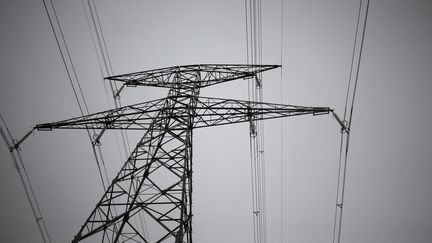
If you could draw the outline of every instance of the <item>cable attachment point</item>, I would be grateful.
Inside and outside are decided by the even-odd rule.
[[[334,117],[341,127],[341,131],[339,132],[344,133],[349,133],[348,121],[344,120],[342,121],[337,114],[333,111],[332,112],[332,113]]]
[[[254,116],[250,108],[248,108],[248,110],[247,114],[250,126],[249,127],[250,131],[250,135],[253,139],[254,138],[257,136],[257,131],[256,126],[254,120]]]
[[[95,146],[101,146],[101,143],[99,139],[99,135],[97,134],[93,134],[93,138],[92,145]]]
[[[11,152],[16,149],[17,150],[21,151],[21,148],[19,146],[18,141],[17,139],[13,139],[12,142],[13,145],[9,148],[10,153]]]
[[[33,129],[29,131],[23,138],[19,140],[15,139],[12,140],[13,145],[9,148],[9,151],[12,152],[14,150],[21,150],[20,146],[25,139],[29,137],[33,133],[35,129]]]
[[[114,90],[113,94],[113,98],[117,100],[120,99],[120,94],[119,90]]]
[[[102,136],[106,130],[106,128],[105,126],[99,134],[94,133],[96,134],[93,134],[93,139],[92,143],[93,147],[96,146],[101,146],[101,144],[100,140]]]
[[[343,120],[342,123],[343,125],[341,129],[341,133],[349,133],[348,122],[347,120]]]
[[[252,121],[250,124],[250,136],[253,138],[255,138],[257,135],[256,127],[254,123]]]
[[[119,100],[120,98],[120,94],[123,89],[124,89],[125,85],[124,84],[119,88],[121,89],[117,89],[113,91],[113,97],[115,100]]]
[[[262,87],[262,82],[258,76],[256,75],[255,74],[256,87],[259,89],[263,88]]]

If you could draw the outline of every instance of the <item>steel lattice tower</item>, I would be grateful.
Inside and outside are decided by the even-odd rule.
[[[76,242],[89,238],[104,242],[159,242],[192,243],[192,140],[193,129],[244,122],[253,122],[260,120],[311,114],[327,114],[333,111],[326,107],[310,107],[265,103],[249,101],[203,97],[199,96],[201,88],[233,80],[255,78],[257,83],[262,81],[257,78],[259,73],[280,67],[276,65],[251,65],[201,64],[164,68],[109,77],[105,79],[123,82],[123,86],[149,86],[170,88],[167,97],[160,99],[119,108],[61,121],[36,125],[37,130],[68,129],[101,129],[95,142],[99,141],[101,135],[108,129],[123,129],[144,130],[144,134],[79,231],[72,242]],[[149,227],[150,236],[137,224],[140,214],[145,214]]]

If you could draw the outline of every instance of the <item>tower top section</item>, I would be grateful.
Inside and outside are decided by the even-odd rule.
[[[125,74],[107,77],[104,79],[122,82],[128,86],[146,86],[170,88],[181,89],[186,89],[194,87],[205,87],[229,81],[243,78],[244,79],[254,78],[259,73],[280,67],[280,65],[258,65],[236,64],[196,64],[192,65],[175,66]]]

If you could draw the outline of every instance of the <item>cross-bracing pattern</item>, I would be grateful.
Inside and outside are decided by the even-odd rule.
[[[196,118],[193,124],[193,128],[198,128],[250,121],[251,120],[260,120],[277,118],[287,116],[294,116],[306,114],[312,114],[317,115],[321,113],[328,113],[329,109],[325,107],[308,107],[291,105],[287,105],[218,98],[200,97],[195,97],[196,101],[191,114],[177,112],[187,106],[184,99],[191,98],[191,95],[184,94],[179,96],[169,96],[165,98],[123,107],[116,109],[95,113],[90,115],[56,122],[36,125],[36,128],[40,130],[63,129],[105,129],[148,130],[156,114],[163,109],[167,102],[175,102],[179,106],[171,107],[173,114],[158,114],[160,118],[179,118],[183,119],[189,116]]]
[[[73,243],[86,239],[95,239],[101,242],[192,242],[192,133],[194,128],[199,128],[244,122],[253,122],[259,120],[310,114],[316,115],[329,113],[333,111],[326,107],[309,107],[204,97],[199,96],[199,88],[236,79],[256,77],[258,73],[279,67],[276,65],[192,65],[159,69],[106,78],[121,81],[129,85],[157,86],[171,88],[165,98],[57,122],[40,124],[35,127],[40,130],[63,129],[101,129],[101,134],[107,129],[127,129],[142,130],[146,132],[129,157],[75,237]],[[146,227],[142,227],[143,216],[146,222]]]
[[[182,89],[194,87],[204,87],[241,78],[254,78],[258,73],[279,67],[278,65],[256,65],[234,64],[205,64],[203,65],[189,65],[169,67],[120,75],[109,77],[105,79],[116,81],[124,82],[125,85],[132,86],[148,86],[174,88],[178,88]],[[200,77],[198,80],[196,74],[198,72],[200,73]]]
[[[175,112],[190,113],[189,108],[195,102],[193,98],[186,98],[195,96],[179,96],[179,90],[170,93],[171,99],[166,99],[164,106],[154,117],[144,136],[138,144],[125,164],[110,186],[85,224],[77,235],[76,240],[84,239],[101,231],[104,233],[99,236],[102,242],[122,242],[126,241],[139,242],[160,242],[168,239],[172,242],[181,242],[185,239],[191,239],[191,178],[192,146],[191,142],[193,117],[184,116],[173,119],[166,119]],[[151,234],[146,234],[142,228],[138,228],[136,224],[140,219],[139,211],[145,213]],[[182,103],[186,103],[189,106],[178,107]]]

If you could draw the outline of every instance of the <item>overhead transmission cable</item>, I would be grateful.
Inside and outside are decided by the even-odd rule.
[[[29,177],[20,151],[21,149],[16,142],[11,133],[3,117],[0,112],[0,118],[7,133],[4,132],[2,127],[0,127],[0,132],[3,139],[10,153],[15,168],[18,173],[26,195],[26,197],[30,205],[32,213],[44,243],[51,242],[51,238],[49,233],[39,205],[32,185]],[[32,129],[26,136],[33,132]]]
[[[254,243],[263,243],[267,240],[266,217],[266,204],[265,167],[264,144],[264,127],[262,121],[254,121],[254,114],[251,114],[250,121],[250,146],[251,168],[252,205],[254,236]],[[247,64],[254,64],[252,65],[262,64],[262,5],[261,0],[245,0],[246,32]],[[258,74],[248,81],[248,101],[263,102],[262,75]]]
[[[283,137],[284,133],[284,124],[282,118],[280,121],[280,242],[283,243],[283,228],[284,212],[283,208],[284,204],[284,170],[283,172],[284,166],[283,167],[284,160],[284,141]],[[284,11],[284,7],[283,0],[281,0],[281,11],[280,40],[280,63],[281,67],[280,72],[280,103],[283,104],[283,96],[284,98],[283,91],[284,90],[283,83],[283,42],[284,14],[283,16]]]
[[[83,0],[82,2],[86,19],[90,32],[93,46],[96,52],[96,54],[99,66],[100,73],[102,78],[104,77],[104,73],[101,62],[97,47],[96,46],[94,35],[91,27],[89,17],[87,13],[85,4]],[[102,153],[100,140],[101,136],[99,135],[92,144],[93,148],[97,146],[99,155],[102,159],[103,158],[103,154]],[[112,108],[110,101],[110,97],[106,86],[106,82],[103,81],[103,85],[106,96],[108,103],[109,109],[113,109]],[[117,131],[114,132],[117,144],[117,147],[120,155],[122,155],[122,151],[120,147],[119,139],[118,138]],[[107,171],[105,166],[104,168],[106,180],[109,181]]]
[[[343,121],[334,114],[337,120],[342,123],[340,142],[340,148],[339,161],[337,185],[336,202],[335,216],[334,220],[333,241],[335,243],[340,243],[341,237],[342,220],[343,212],[345,191],[347,166],[350,134],[351,130],[352,117],[360,67],[367,21],[369,8],[369,0],[364,0],[360,0],[357,19],[352,56],[350,67],[350,71],[347,91],[344,110]],[[362,29],[360,27],[361,20],[363,24]],[[358,43],[358,38],[360,38],[360,43]],[[362,13],[364,13],[364,17],[362,18]],[[367,3],[364,5],[364,1]]]
[[[109,76],[113,75],[113,69],[110,57],[106,43],[97,8],[96,3],[92,0],[82,0],[83,10],[84,10],[92,41],[95,50],[103,83],[107,99],[108,104],[111,110],[110,94],[108,96],[108,91],[106,87],[106,83],[103,79],[105,76]],[[108,80],[112,96],[113,103],[116,109],[121,108],[121,100],[116,82]],[[126,159],[128,158],[128,154],[130,154],[130,149],[128,134],[124,131],[120,131],[122,140],[125,158]],[[140,223],[147,238],[149,238],[148,233],[147,224],[144,215],[140,211],[139,216]],[[120,147],[120,143],[118,138],[117,131],[115,131],[115,135],[118,151],[122,154]],[[98,146],[101,155],[102,157],[101,147],[102,146]],[[115,206],[113,210],[116,210]]]
[[[95,2],[92,0],[82,0],[84,10],[91,35],[93,44],[98,58],[99,67],[101,71],[102,79],[107,76],[113,75],[113,70],[110,57],[101,25]],[[108,80],[112,96],[111,94],[115,109],[121,107],[121,100],[119,94],[119,90],[116,83],[112,80]],[[124,158],[127,159],[130,149],[128,136],[125,131],[120,131],[123,145],[124,153]],[[106,82],[104,81],[105,92],[107,93],[106,86],[105,87]],[[109,106],[111,107],[109,98],[107,98]],[[115,132],[116,138],[118,142],[117,133]],[[97,39],[98,49],[95,43]],[[104,68],[102,68],[101,60],[102,60]],[[91,20],[90,22],[89,18],[89,14],[90,14]],[[85,1],[87,2],[87,7],[84,2]],[[87,13],[87,9],[89,13],[88,15]]]
[[[75,69],[64,35],[59,21],[55,7],[52,1],[53,0],[49,0],[48,5],[46,0],[42,0],[48,19],[56,41],[57,46],[60,52],[62,60],[66,70],[69,82],[70,82],[73,92],[79,108],[81,115],[89,114],[89,110]],[[104,174],[102,172],[101,164],[97,155],[96,149],[92,145],[93,152],[103,187],[106,188],[107,178],[104,178]],[[89,139],[91,144],[93,144],[93,140],[89,129],[86,129],[87,133]],[[105,171],[105,164],[102,160],[102,165]],[[78,86],[79,93],[76,91]],[[83,106],[86,110],[84,112]]]
[[[104,49],[106,54],[106,58],[108,62],[110,72],[109,75],[113,75],[114,74],[109,53],[101,25],[96,5],[94,0],[91,0],[94,10],[96,18],[98,28],[100,31],[100,33]],[[122,106],[121,101],[120,90],[117,85],[117,83],[112,80],[107,80],[110,84],[111,91],[113,95],[114,103],[116,108],[118,108]],[[120,131],[126,154],[126,159],[130,153],[131,153],[128,135],[125,131],[122,130]]]

